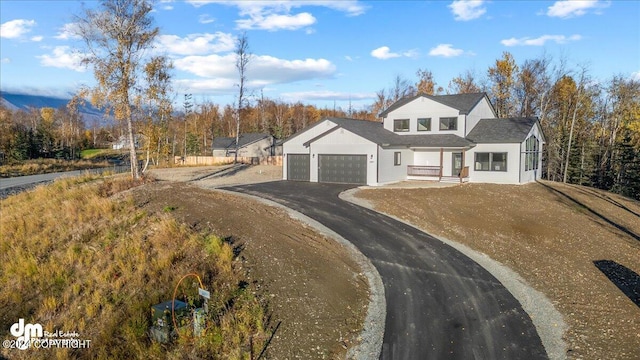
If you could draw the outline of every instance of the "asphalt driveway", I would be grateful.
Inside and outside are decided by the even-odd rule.
[[[280,203],[304,214],[323,224],[354,244],[370,259],[380,274],[384,284],[387,307],[384,341],[380,359],[546,359],[547,355],[530,317],[507,289],[486,270],[456,250],[425,233],[386,216],[339,199],[337,194],[353,186],[346,185],[283,181],[230,187],[225,189],[258,196]]]

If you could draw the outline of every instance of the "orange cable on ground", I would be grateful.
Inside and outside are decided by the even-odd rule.
[[[201,288],[204,289],[204,287],[200,278],[197,274],[193,273],[189,273],[189,274],[184,275],[179,281],[174,289],[174,291],[172,299],[172,307],[171,311],[172,317],[172,321],[177,334],[179,335],[179,333],[177,330],[177,324],[175,316],[175,299],[177,291],[178,288],[181,282],[186,278],[192,276],[196,277],[199,283]]]

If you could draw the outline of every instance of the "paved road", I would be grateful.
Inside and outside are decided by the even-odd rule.
[[[547,355],[533,324],[518,302],[491,274],[459,252],[427,234],[388,217],[339,199],[337,194],[353,186],[343,185],[280,181],[231,187],[225,189],[251,194],[275,201],[300,212],[320,222],[356,245],[372,262],[380,274],[384,283],[387,308],[384,341],[380,359],[546,359]]]
[[[58,178],[65,177],[79,176],[87,172],[100,173],[109,171],[118,172],[128,171],[129,166],[116,166],[112,167],[101,168],[63,172],[49,173],[45,174],[31,175],[7,178],[0,178],[0,197],[7,194],[21,191],[24,189],[29,188],[38,184],[52,181]],[[17,191],[12,191],[14,189]]]

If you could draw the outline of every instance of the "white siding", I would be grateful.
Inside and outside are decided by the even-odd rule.
[[[310,154],[310,148],[303,145],[305,143],[323,133],[338,125],[328,120],[324,120],[316,125],[303,130],[294,137],[284,141],[282,146],[283,164],[283,179],[287,180],[287,154]],[[316,173],[317,175],[317,168]]]
[[[465,162],[469,167],[470,182],[506,184],[520,184],[520,144],[516,143],[511,144],[479,144],[475,147],[469,150],[465,155]],[[492,152],[507,153],[507,171],[476,171],[475,158],[475,153],[483,153],[485,152]]]
[[[440,166],[440,150],[414,150],[414,165],[433,166]]]
[[[400,181],[407,179],[407,166],[415,164],[414,163],[413,151],[409,149],[385,149],[379,148],[378,165],[378,184],[381,184]],[[401,165],[395,165],[395,152],[400,152],[401,160]]]
[[[338,129],[318,139],[309,145],[311,157],[310,181],[314,182],[318,182],[318,159],[320,154],[326,154],[367,155],[367,185],[377,185],[377,153],[378,145],[345,129]]]
[[[520,182],[525,183],[535,181],[541,179],[542,167],[542,150],[543,144],[542,140],[541,130],[537,122],[532,128],[528,135],[526,136],[525,141],[520,144],[520,149],[521,153],[520,160]],[[536,136],[539,142],[538,170],[533,170],[525,171],[526,158],[525,154],[526,148],[526,139],[532,135]]]
[[[476,126],[480,119],[487,118],[495,118],[496,116],[486,98],[483,98],[472,110],[466,117],[466,131],[465,136]]]
[[[384,118],[384,128],[393,132],[394,120],[399,119],[409,119],[409,132],[398,132],[397,134],[403,135],[416,134],[424,135],[431,134],[453,134],[464,137],[464,127],[465,115],[459,115],[459,110],[424,97],[419,97],[404,105],[388,113],[386,118]],[[439,117],[458,117],[457,130],[439,131]],[[417,131],[417,118],[431,118],[431,131]]]

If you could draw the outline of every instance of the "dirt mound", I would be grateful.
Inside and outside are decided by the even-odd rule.
[[[168,211],[197,230],[209,230],[233,243],[238,252],[242,266],[247,268],[251,278],[259,287],[259,296],[268,299],[270,306],[272,328],[281,323],[266,353],[266,358],[281,359],[308,359],[343,358],[347,348],[352,345],[361,329],[369,298],[367,281],[359,274],[360,270],[341,246],[288,216],[284,211],[236,196],[207,190],[181,182],[156,182],[136,189],[133,193],[136,203],[148,211],[155,212]],[[193,178],[194,174],[185,172],[184,177]],[[251,168],[252,173],[261,169]]]

